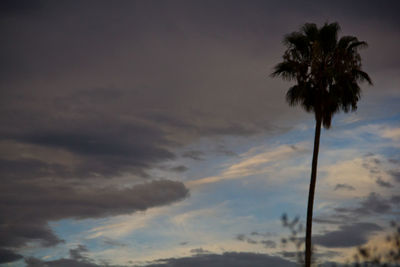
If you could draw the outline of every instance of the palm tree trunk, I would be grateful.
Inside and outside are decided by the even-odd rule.
[[[321,127],[321,116],[316,114],[316,124],[315,131],[314,146],[312,164],[311,177],[309,191],[308,206],[307,213],[306,236],[305,260],[305,267],[311,267],[312,244],[311,240],[312,232],[312,225],[313,209],[315,189],[317,172],[317,167],[319,147]]]

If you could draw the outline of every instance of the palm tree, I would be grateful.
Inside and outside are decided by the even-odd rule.
[[[314,23],[306,23],[298,31],[286,35],[283,42],[287,48],[283,56],[283,61],[275,66],[274,71],[271,75],[275,77],[280,77],[285,80],[297,82],[294,86],[290,87],[286,95],[286,99],[290,106],[300,105],[308,112],[314,112],[316,122],[314,144],[309,192],[307,215],[305,261],[305,267],[311,267],[311,248],[312,218],[315,187],[316,183],[317,165],[320,137],[321,123],[326,129],[330,128],[333,115],[342,110],[346,112],[357,110],[357,103],[360,98],[361,90],[358,83],[365,81],[372,85],[370,76],[361,69],[361,59],[358,49],[366,47],[367,43],[359,40],[353,36],[343,36],[338,41],[338,34],[340,27],[337,23],[325,24],[319,28]]]

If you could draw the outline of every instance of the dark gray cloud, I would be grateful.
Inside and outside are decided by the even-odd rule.
[[[376,181],[377,184],[382,187],[387,188],[391,188],[394,186],[389,182],[384,180],[380,177],[378,177]]]
[[[377,158],[373,157],[376,155],[372,154],[366,154],[362,165],[365,168],[369,171],[371,175],[376,177],[381,171],[381,161]]]
[[[265,248],[275,248],[276,246],[276,242],[271,240],[261,240],[260,243],[264,245]]]
[[[69,250],[69,258],[63,258],[55,260],[47,261],[42,260],[32,257],[25,258],[25,262],[27,267],[69,267],[73,266],[80,267],[98,267],[102,266],[119,267],[124,267],[120,265],[109,265],[106,261],[102,261],[102,263],[97,263],[92,259],[86,256],[85,253],[90,252],[85,245],[79,245],[75,248]],[[123,266],[128,266],[127,264]]]
[[[322,215],[320,215],[313,219],[314,222],[322,224],[337,225],[346,225],[359,223],[361,218],[367,218],[381,216],[384,218],[388,216],[397,216],[397,211],[400,207],[400,196],[398,195],[381,196],[379,193],[371,192],[368,196],[360,199],[355,199],[353,202],[357,204],[350,206],[344,206],[335,208],[333,213]]]
[[[180,258],[162,259],[157,263],[150,264],[145,267],[183,267],[190,266],[195,267],[199,266],[220,267],[230,266],[235,267],[246,267],[251,266],[256,267],[261,266],[288,267],[297,266],[296,264],[290,261],[281,258],[276,256],[272,256],[265,254],[245,253],[231,252],[227,252],[221,255],[213,254],[202,254],[189,257]]]
[[[82,254],[88,253],[86,252],[90,252],[89,251],[86,246],[82,245],[78,245],[78,247],[74,249],[70,249],[70,251],[69,251],[71,259],[77,260],[81,260],[85,261],[88,260],[88,257]]]
[[[114,215],[123,214],[128,214],[140,210],[146,210],[147,208],[170,203],[177,200],[184,198],[188,195],[188,190],[182,183],[168,180],[157,180],[147,183],[139,184],[129,188],[119,189],[113,187],[94,189],[64,187],[62,186],[36,186],[33,184],[27,184],[23,186],[16,184],[9,184],[1,188],[1,202],[7,204],[1,207],[4,217],[12,216],[16,213],[22,212],[17,217],[33,220],[36,218],[44,218],[53,220],[57,220],[68,217],[81,219],[90,218],[97,218]],[[29,212],[23,213],[25,207],[30,207]]]
[[[7,183],[0,188],[0,212],[3,216],[0,220],[0,247],[11,247],[18,248],[29,242],[35,241],[44,246],[54,246],[62,241],[51,231],[46,222],[69,218],[81,219],[90,218],[98,218],[123,214],[129,214],[156,206],[169,204],[187,197],[188,189],[180,182],[165,180],[158,180],[147,183],[136,185],[130,188],[118,189],[113,187],[103,188],[76,188],[69,186],[53,185],[49,184],[42,185],[34,183]]]
[[[346,208],[348,207],[334,209],[338,212],[348,213],[353,214],[361,215],[382,214],[389,212],[392,208],[392,204],[390,200],[391,199],[385,198],[374,192],[371,192],[367,197],[361,200],[358,207],[354,208]]]
[[[26,179],[28,180],[38,178],[53,176],[63,176],[69,173],[72,176],[73,173],[69,170],[63,165],[54,163],[48,163],[35,159],[19,158],[21,159],[0,159],[0,172],[2,179],[6,180]]]
[[[394,206],[398,208],[399,206],[400,208],[400,195],[393,195],[390,199],[390,201]]]
[[[254,231],[249,234],[252,236],[268,237],[276,236],[276,233],[268,232],[262,232]]]
[[[41,126],[36,125],[34,132],[29,131],[16,133],[3,133],[3,140],[14,140],[9,144],[25,144],[50,149],[56,154],[58,150],[66,151],[76,156],[80,160],[75,166],[67,168],[62,165],[47,165],[45,169],[66,177],[87,177],[95,173],[108,177],[117,176],[124,172],[132,172],[144,176],[146,169],[162,161],[173,159],[175,155],[167,148],[170,143],[166,138],[164,131],[153,126],[138,122],[124,123],[116,119],[107,122],[107,118],[83,118],[69,119],[65,121],[61,118],[57,121],[48,125],[44,122],[40,122]],[[19,163],[23,159],[15,159],[15,162],[6,162],[7,167],[17,172],[22,168],[11,168],[12,164],[25,165],[23,169],[27,172],[31,169],[34,174],[39,169],[43,169],[43,161]],[[9,126],[5,131],[17,131]],[[62,125],[69,125],[65,129]],[[24,172],[20,175],[24,178]],[[39,177],[42,173],[36,173]],[[45,129],[50,127],[56,129]],[[10,151],[13,146],[9,146]]]
[[[184,172],[188,170],[188,167],[181,165],[173,167],[171,167],[170,170],[176,172]]]
[[[40,9],[41,5],[41,1],[35,1],[23,0],[15,1],[9,0],[5,0],[0,2],[0,14],[4,16],[23,15],[28,15]]]
[[[283,251],[278,253],[278,254],[287,259],[289,259],[297,262],[302,261],[303,261],[303,251]],[[327,251],[321,252],[316,251],[316,252],[312,254],[318,259],[327,259],[340,255],[340,253],[333,251],[325,250]],[[323,267],[321,266],[332,267],[338,267],[342,265],[337,265],[337,263],[333,264],[332,264],[328,262],[321,262],[323,263],[318,263],[318,266]]]
[[[30,241],[35,241],[39,245],[47,247],[56,245],[64,241],[58,238],[41,218],[34,218],[34,216],[30,222],[26,217],[24,221],[19,221],[20,217],[24,217],[25,214],[18,214],[16,209],[16,211],[10,211],[11,214],[3,213],[9,216],[2,219],[2,223],[0,236],[1,238],[0,243],[0,247],[12,247],[17,248],[22,246]],[[15,223],[16,219],[20,222]]]
[[[388,199],[381,197],[379,194],[372,192],[369,196],[360,202],[360,207],[356,208],[353,212],[361,214],[367,215],[365,214],[379,213],[383,214],[391,210],[391,204],[389,200],[388,202]]]
[[[246,235],[242,234],[238,234],[236,237],[237,240],[241,241],[245,241],[246,239]]]
[[[106,238],[103,238],[103,242],[106,246],[121,247],[126,247],[127,245],[127,244],[114,239],[108,238],[104,237]]]
[[[299,260],[301,256],[302,252],[298,251],[284,251],[277,253],[283,257],[283,258],[288,259],[294,261],[299,261]]]
[[[158,156],[163,159],[165,158],[172,157],[171,153],[161,149],[156,149],[153,147],[148,145],[146,138],[150,136],[150,140],[156,140],[161,139],[160,134],[156,132],[150,128],[132,126],[127,129],[122,129],[118,132],[103,136],[104,130],[100,131],[101,128],[97,128],[99,131],[90,134],[71,132],[73,133],[65,133],[67,132],[56,133],[28,134],[17,140],[26,143],[65,149],[74,153],[90,156],[97,155],[102,156],[106,155],[111,157],[115,156],[130,157],[137,155],[139,155],[138,160],[143,158],[143,162],[152,161],[156,161]],[[135,133],[134,137],[136,142],[129,142],[122,130],[129,132]],[[152,156],[156,158],[148,158]],[[141,164],[140,162],[135,164]]]
[[[39,259],[35,258],[26,258],[25,261],[27,267],[72,267],[70,266],[79,267],[96,267],[105,266],[103,265],[102,265],[90,262],[86,262],[78,260],[72,259],[62,259],[51,261],[43,261]]]
[[[65,267],[69,266],[86,267],[93,267],[104,266],[103,264],[99,265],[93,262],[90,258],[85,255],[89,251],[86,246],[82,245],[78,245],[77,247],[69,250],[69,258],[63,258],[56,260],[49,261],[45,261],[32,257],[26,258],[25,260],[26,266],[31,267]],[[106,265],[109,266],[111,265]]]
[[[22,259],[23,259],[23,256],[14,252],[14,251],[7,249],[0,248],[0,264],[12,262]]]
[[[349,225],[341,225],[338,230],[333,231],[320,235],[316,235],[312,238],[314,243],[325,247],[334,248],[342,248],[349,247],[358,246],[362,245],[368,241],[368,236],[372,233],[383,229],[378,225],[373,223],[356,223]]]
[[[396,170],[391,170],[393,171],[389,171],[389,173],[393,178],[394,180],[400,183],[400,171]]]
[[[196,249],[191,249],[190,252],[196,254],[210,254],[210,251],[206,250],[202,248],[194,248]]]
[[[317,218],[313,218],[313,222],[321,224],[342,224],[342,222],[340,221],[327,218],[315,217]]]
[[[237,240],[249,243],[250,244],[261,244],[266,248],[275,248],[276,246],[276,242],[272,240],[266,240],[261,238],[263,238],[270,237],[274,235],[270,233],[263,233],[255,232],[255,231],[250,234],[252,237],[252,238],[244,234],[239,234],[236,236],[236,240]]]
[[[220,155],[232,157],[233,156],[237,156],[237,153],[234,152],[228,149],[223,145],[219,144],[219,146],[218,144],[215,150],[216,153]]]
[[[265,266],[284,267],[293,267],[297,266],[295,263],[276,256],[272,256],[265,254],[248,253],[228,252],[221,255],[215,254],[210,254],[202,250],[201,253],[197,253],[190,257],[161,259],[144,266],[147,267],[185,267],[189,266],[198,267],[202,267],[206,266],[213,267],[223,267],[227,266],[236,267],[246,267],[250,266],[257,267]],[[111,265],[97,264],[89,259],[77,259],[73,258],[65,259],[66,258],[52,261],[43,261],[36,258],[27,258],[25,261],[28,267],[68,267],[72,266],[81,267],[96,267],[103,266],[118,267],[115,265]],[[123,266],[131,266],[129,264]]]
[[[236,237],[237,240],[246,242],[250,244],[258,244],[258,241],[254,240],[255,239],[250,238],[243,234],[238,234]]]
[[[194,160],[203,160],[203,158],[204,152],[196,150],[190,150],[192,151],[187,151],[182,154],[183,157],[190,158]]]
[[[353,191],[356,189],[352,186],[347,184],[338,184],[336,185],[334,190],[336,191],[337,190],[344,190]]]

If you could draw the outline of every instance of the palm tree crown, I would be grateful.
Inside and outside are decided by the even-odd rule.
[[[324,127],[329,128],[331,124],[332,116],[337,112],[341,110],[345,112],[356,110],[361,91],[358,82],[366,81],[370,84],[372,84],[371,80],[367,73],[361,70],[361,59],[358,49],[368,46],[366,42],[360,41],[355,36],[343,36],[338,41],[338,33],[341,27],[336,23],[326,24],[319,29],[316,24],[310,23],[306,23],[298,32],[294,32],[285,36],[283,43],[287,48],[283,56],[283,62],[276,65],[272,76],[280,76],[284,79],[298,82],[287,91],[286,99],[290,105],[295,105],[299,104],[308,112],[313,112],[321,120]]]

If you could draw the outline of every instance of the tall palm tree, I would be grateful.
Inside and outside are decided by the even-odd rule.
[[[316,122],[314,144],[309,192],[307,215],[305,261],[305,267],[311,267],[311,241],[314,194],[315,190],[321,125],[328,129],[330,128],[333,115],[341,110],[347,112],[356,110],[361,90],[358,83],[365,81],[372,85],[370,76],[361,69],[361,59],[358,49],[366,47],[367,43],[359,40],[353,36],[344,36],[338,39],[338,34],[340,27],[337,23],[325,24],[319,28],[314,23],[306,23],[300,29],[285,36],[283,42],[287,49],[284,53],[282,62],[276,65],[272,77],[280,77],[287,80],[296,82],[294,86],[290,87],[286,95],[287,102],[292,106],[300,104],[308,112],[314,112]]]

